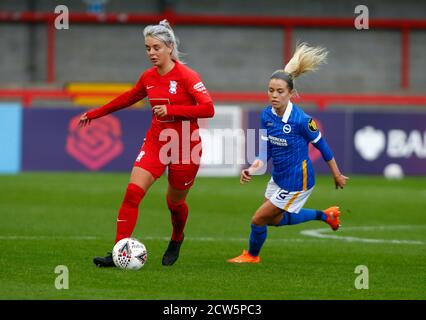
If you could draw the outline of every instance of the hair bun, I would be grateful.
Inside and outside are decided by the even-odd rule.
[[[171,30],[172,29],[167,19],[163,19],[165,20],[160,21],[159,25],[163,26]]]

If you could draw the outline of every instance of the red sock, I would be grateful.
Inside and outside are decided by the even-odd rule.
[[[167,204],[169,209],[171,213],[171,219],[173,230],[171,240],[176,241],[183,241],[183,233],[186,223],[188,215],[188,207],[185,201],[186,200],[182,200],[177,202],[172,202],[167,196]]]
[[[129,183],[127,188],[125,196],[118,214],[117,223],[117,227],[116,238],[115,243],[124,238],[130,237],[135,227],[138,215],[138,208],[141,201],[145,194],[145,191],[140,187],[135,184]]]

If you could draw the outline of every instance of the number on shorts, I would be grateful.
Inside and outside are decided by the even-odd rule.
[[[282,190],[284,191],[280,191],[276,198],[279,200],[284,200],[285,198],[289,193],[288,191]]]

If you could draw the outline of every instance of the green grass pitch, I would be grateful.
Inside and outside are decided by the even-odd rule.
[[[335,191],[331,177],[318,177],[316,188],[305,207],[321,209],[337,204],[341,206],[343,227],[338,231],[320,230],[328,227],[324,222],[314,221],[294,226],[268,228],[268,238],[261,253],[262,262],[257,265],[235,265],[225,262],[247,247],[250,219],[261,202],[268,177],[257,177],[249,184],[242,186],[237,178],[198,178],[188,198],[190,212],[180,258],[173,267],[162,267],[161,259],[171,233],[170,219],[165,200],[166,180],[163,176],[150,190],[141,205],[138,222],[133,235],[146,244],[149,257],[146,265],[139,271],[123,271],[116,268],[100,269],[93,265],[92,258],[111,250],[115,233],[115,221],[129,175],[124,173],[25,173],[14,176],[0,176],[0,299],[192,299],[268,299],[275,300],[298,299],[426,299],[426,178],[407,178],[401,181],[388,181],[378,177],[352,176],[346,189]],[[55,289],[55,268],[59,265],[67,266],[69,273],[69,289]],[[368,289],[357,289],[354,284],[359,275],[354,271],[359,264],[368,267]]]

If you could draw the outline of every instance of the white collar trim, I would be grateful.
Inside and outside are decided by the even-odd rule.
[[[282,118],[282,122],[287,123],[291,114],[293,107],[293,105],[291,101],[289,100],[284,114]],[[271,105],[271,110],[274,115],[278,116],[273,107]]]
[[[293,107],[293,105],[291,101],[289,99],[289,101],[284,114],[283,116],[283,120],[282,121],[286,123],[287,123],[291,114]]]

